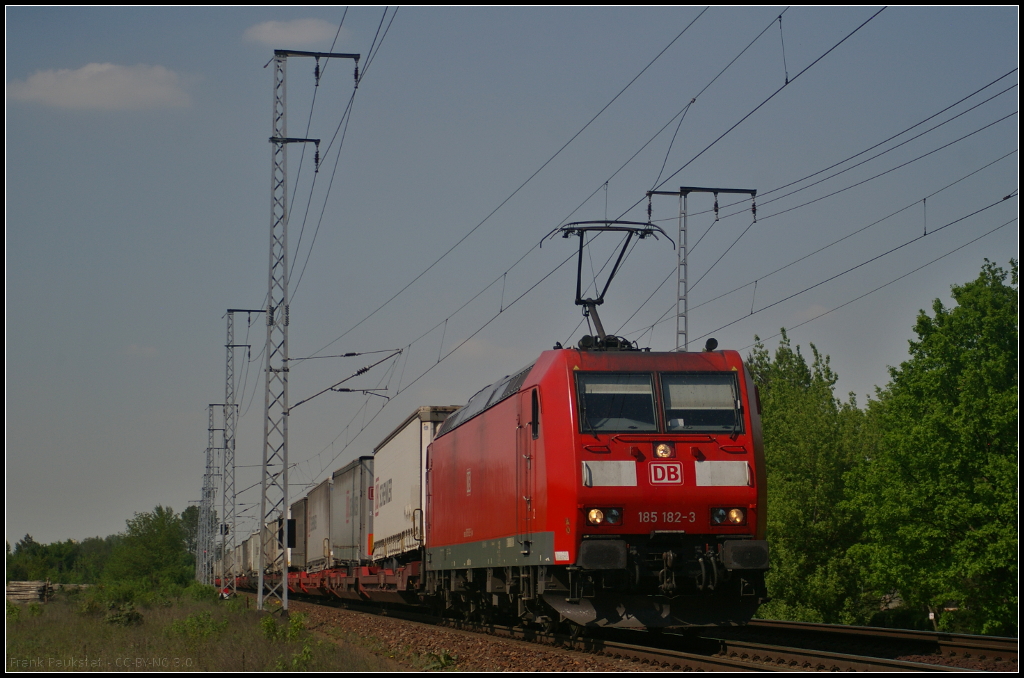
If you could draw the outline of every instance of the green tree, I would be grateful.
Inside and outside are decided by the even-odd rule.
[[[75,566],[75,580],[70,583],[98,583],[102,578],[103,572],[117,544],[121,539],[121,535],[110,535],[104,538],[98,537],[87,538],[80,542],[80,554]]]
[[[139,513],[127,521],[127,530],[114,548],[104,572],[104,580],[113,583],[134,583],[153,588],[186,585],[194,575],[194,559],[187,549],[185,532],[180,518],[170,507],[156,506],[153,512]]]
[[[55,583],[97,583],[100,579],[102,571],[115,543],[120,538],[116,535],[105,538],[94,537],[80,542],[69,540],[43,545],[36,542],[30,535],[26,535],[11,551],[8,543],[6,581],[38,580],[49,579]]]
[[[1017,590],[1018,320],[1017,288],[1006,285],[1006,271],[986,261],[977,280],[951,288],[956,307],[948,309],[935,299],[932,317],[921,310],[914,328],[918,338],[910,343],[910,359],[890,371],[891,382],[869,406],[871,420],[877,423],[877,436],[851,480],[857,487],[855,502],[864,516],[867,540],[854,550],[870,582],[879,591],[899,595],[908,607],[934,613],[936,628],[1005,635],[1017,634]],[[1011,261],[1012,285],[1017,285],[1017,264]]]
[[[181,519],[186,541],[186,546],[189,553],[195,555],[198,540],[200,509],[198,506],[193,505],[186,508],[181,514]]]
[[[813,362],[809,365],[798,347],[794,350],[783,329],[782,338],[773,358],[758,338],[748,363],[760,393],[768,485],[768,511],[767,536],[771,550],[771,568],[766,579],[771,602],[762,607],[759,615],[769,618],[836,623],[858,623],[864,618],[853,564],[847,556],[847,549],[859,538],[859,524],[845,507],[844,475],[855,460],[864,418],[851,395],[849,403],[843,404],[834,397],[835,375],[826,356],[822,356],[812,343]]]
[[[12,552],[8,546],[7,557],[6,581],[23,581],[36,579],[42,564],[42,555],[43,546],[35,541],[31,535],[26,534],[24,538],[18,541],[15,545]]]

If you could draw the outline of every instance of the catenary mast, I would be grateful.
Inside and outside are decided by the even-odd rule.
[[[289,56],[310,57],[317,59],[317,78],[320,58],[347,58],[356,60],[356,82],[358,82],[358,54],[345,54],[275,50],[272,62],[274,67],[272,115],[272,159],[270,241],[266,319],[264,436],[260,509],[260,547],[258,563],[259,573],[257,608],[264,609],[267,599],[280,601],[283,612],[288,610],[287,569],[288,453],[288,333],[289,319],[287,227],[288,221],[286,152],[288,143],[319,143],[318,139],[288,138],[286,120],[286,64]],[[264,576],[269,572],[280,573],[275,583]]]

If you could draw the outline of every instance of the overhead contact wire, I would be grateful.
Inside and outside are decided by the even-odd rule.
[[[1014,218],[980,236],[979,236],[932,260],[874,289],[805,321],[789,328],[789,330],[793,330],[840,309],[913,274],[934,263],[935,263],[1013,223],[1018,218]],[[738,350],[742,351],[750,348],[755,344],[750,344]],[[781,333],[777,333],[765,338],[770,339],[781,335]]]
[[[341,137],[332,171],[315,231],[308,251],[298,278],[292,290],[292,299],[294,299],[311,256],[315,242],[324,218],[328,201],[336,174],[344,141],[351,118],[355,95],[358,90],[358,86],[365,77],[374,58],[379,51],[398,11],[396,7],[384,32],[380,37],[380,43],[377,43],[377,38],[387,12],[386,8],[370,49],[369,55],[351,95],[345,110],[332,138],[324,152],[324,158],[329,153],[340,131]],[[310,203],[312,198],[312,188],[311,186]],[[307,203],[307,214],[309,207],[309,203]],[[305,216],[302,224],[305,225]]]
[[[696,339],[699,339],[726,328],[751,316],[773,307],[842,276],[927,237],[926,235],[919,235],[901,244],[843,271],[765,306],[751,313],[718,328]],[[1012,194],[933,230],[931,235],[1002,203],[1016,194]]]
[[[875,149],[901,136],[960,104],[1016,72],[1019,69],[1015,68],[1005,74],[997,78],[966,96],[895,134],[855,154],[813,173],[778,187],[758,193],[761,198],[800,183],[837,167]],[[722,205],[723,210],[745,202],[744,200]],[[709,213],[711,210],[694,212],[693,216]],[[772,199],[761,203],[763,205],[776,199]],[[995,97],[990,97],[985,103]],[[882,154],[878,154],[872,157],[878,157]],[[1017,87],[1016,83],[1013,87],[1009,88]],[[941,125],[937,125],[933,130]],[[1004,90],[1001,94],[1008,90]]]
[[[933,192],[921,199],[915,201],[903,207],[820,248],[796,259],[770,272],[759,277],[759,280],[763,280],[833,246],[891,218],[944,191],[962,181],[980,172],[994,164],[1016,153],[1018,149],[1014,150]],[[691,307],[690,311],[731,294],[752,284],[752,281]]]
[[[834,45],[799,72],[787,83],[777,89],[753,109],[745,115],[668,177],[654,188],[660,188],[691,164],[760,109],[778,94],[794,82],[805,73],[865,26],[888,7],[884,7],[876,12]],[[619,218],[623,217],[630,211],[642,203],[643,197],[622,213]]]
[[[319,350],[324,350],[335,343],[361,325],[403,293],[445,258],[475,232],[516,195],[560,154],[567,147],[576,139],[613,103],[663,55],[706,11],[706,6],[700,13],[627,84],[575,134],[506,198],[475,226],[418,275],[373,311]]]

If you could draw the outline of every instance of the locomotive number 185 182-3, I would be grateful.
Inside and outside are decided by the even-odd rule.
[[[667,523],[681,523],[685,522],[692,523],[696,522],[696,512],[664,511],[639,511],[639,523],[656,523],[660,522]]]

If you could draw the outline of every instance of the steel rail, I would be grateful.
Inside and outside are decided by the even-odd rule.
[[[752,620],[746,628],[792,631],[800,633],[811,633],[838,635],[874,640],[913,642],[931,646],[933,650],[944,656],[971,659],[1002,661],[1018,661],[1018,639],[1010,637],[986,636],[929,631],[824,624],[818,623],[769,620]]]
[[[474,633],[483,633],[511,639],[559,647],[620,660],[627,660],[645,665],[680,671],[790,671],[790,667],[722,656],[698,654],[677,650],[595,638],[579,637],[542,631],[528,628],[480,624],[455,620],[443,620],[434,624]]]
[[[820,671],[910,671],[914,672],[933,671],[964,671],[957,667],[859,655],[747,642],[723,641],[723,652],[726,656],[747,661],[773,663],[781,668]]]
[[[957,667],[810,649],[713,638],[696,638],[696,642],[711,643],[705,651],[693,652],[662,645],[676,641],[673,634],[650,635],[651,643],[624,642],[610,638],[577,636],[548,632],[534,628],[489,624],[437,617],[423,612],[398,608],[383,609],[370,604],[345,601],[341,607],[355,611],[391,617],[412,623],[428,625],[569,649],[666,669],[688,671],[789,671],[798,670],[821,671],[909,671],[916,672],[965,670]],[[642,632],[624,632],[642,636],[649,635]]]

